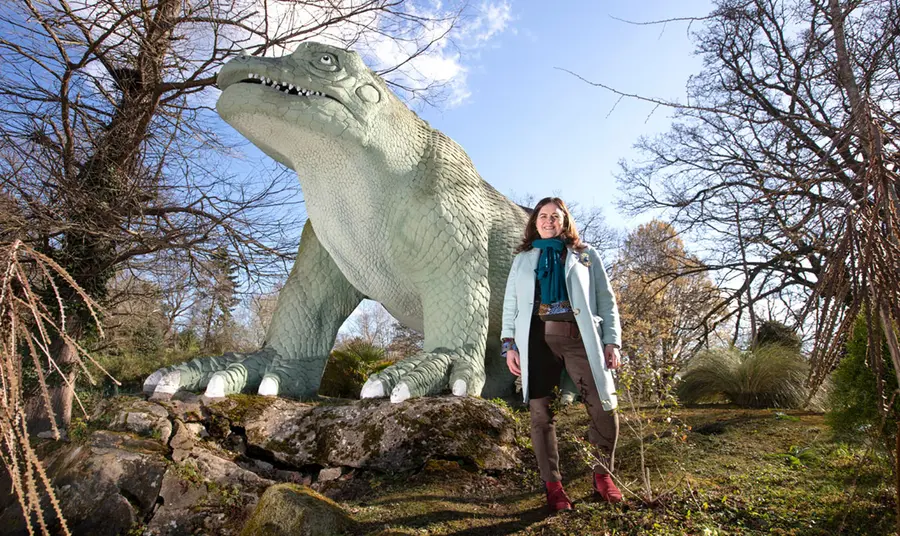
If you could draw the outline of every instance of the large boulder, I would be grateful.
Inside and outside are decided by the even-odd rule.
[[[263,494],[253,514],[242,530],[241,536],[331,536],[345,533],[354,528],[355,523],[339,505],[309,488],[292,484],[279,484],[271,487]]]
[[[143,522],[154,510],[166,467],[164,451],[158,443],[111,432],[96,432],[86,444],[69,444],[55,450],[42,460],[54,487],[69,529],[75,535],[113,536],[127,532],[134,525]],[[17,503],[0,512],[0,526],[4,535],[29,534]],[[46,506],[44,512],[52,512]]]
[[[512,416],[497,406],[481,399],[466,397],[427,397],[412,399],[396,405],[383,401],[358,401],[336,404],[312,404],[282,399],[273,399],[248,409],[246,403],[233,398],[208,406],[211,413],[220,415],[245,431],[248,449],[287,465],[298,467],[313,465],[332,467],[340,466],[387,471],[404,471],[420,469],[431,458],[467,461],[482,469],[492,470],[509,469],[519,465],[514,444],[515,421]]]
[[[144,536],[176,536],[194,534],[236,535],[252,513],[253,521],[244,534],[334,534],[353,524],[340,508],[303,486],[274,486],[267,505],[256,507],[263,493],[278,482],[312,484],[353,478],[351,468],[409,472],[443,460],[472,464],[491,471],[517,466],[513,417],[499,407],[480,399],[460,397],[418,398],[397,405],[384,401],[327,402],[316,404],[266,397],[239,395],[221,401],[193,396],[161,402],[122,397],[104,401],[89,426],[70,443],[46,441],[37,446],[73,535],[121,535],[139,526]],[[10,480],[0,475],[0,534],[28,534],[18,502],[12,497]],[[43,511],[52,512],[48,502]]]
[[[169,413],[166,408],[154,402],[132,397],[117,397],[107,400],[99,406],[95,412],[95,420],[101,416],[108,430],[128,432],[164,442],[168,442],[173,430],[172,423],[169,418]]]
[[[274,483],[238,466],[232,461],[225,458],[225,453],[216,454],[200,447],[194,447],[181,462],[170,466],[163,479],[158,501],[161,505],[143,530],[143,536],[177,536],[201,533],[222,535],[237,534],[240,525],[235,526],[234,519],[246,519],[253,511],[261,494]]]

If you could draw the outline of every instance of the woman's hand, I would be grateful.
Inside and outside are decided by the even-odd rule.
[[[509,349],[506,355],[507,365],[511,373],[516,376],[521,376],[520,359],[519,352],[515,350]]]
[[[607,344],[604,349],[605,359],[607,368],[612,370],[617,368],[621,365],[621,361],[619,348],[615,345],[611,344]]]

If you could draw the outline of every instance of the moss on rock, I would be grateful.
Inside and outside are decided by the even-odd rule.
[[[329,536],[343,534],[353,530],[355,523],[337,503],[319,494],[307,487],[293,484],[279,484],[269,487],[262,496],[253,514],[243,528],[240,536]]]
[[[238,424],[242,423],[246,419],[252,419],[257,417],[278,400],[273,397],[269,397],[257,395],[239,394],[230,395],[225,399],[210,403],[208,407],[213,411],[226,418],[233,423]]]

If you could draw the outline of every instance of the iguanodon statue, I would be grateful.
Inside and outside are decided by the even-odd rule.
[[[423,351],[369,378],[362,391],[362,398],[389,397],[394,402],[450,389],[454,395],[498,396],[511,393],[515,382],[499,352],[502,299],[514,249],[520,241],[527,218],[526,212],[484,182],[461,146],[410,111],[363,62],[358,53],[307,41],[292,54],[279,58],[238,57],[227,62],[216,80],[222,93],[216,105],[219,115],[264,152],[297,173],[304,196],[308,219],[303,229],[296,261],[280,295],[264,346],[257,353],[203,358],[154,372],[143,385],[146,393],[204,389],[211,398],[254,389],[261,395],[315,396],[339,328],[364,297],[380,302],[398,321],[425,334]]]

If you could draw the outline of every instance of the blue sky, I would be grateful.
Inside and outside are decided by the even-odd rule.
[[[576,201],[586,208],[601,206],[609,224],[626,230],[653,217],[649,214],[627,219],[616,208],[618,160],[637,157],[632,147],[640,136],[666,132],[671,122],[671,111],[646,103],[620,98],[558,69],[566,69],[628,93],[684,102],[686,80],[701,69],[701,59],[694,56],[686,22],[671,22],[664,25],[633,25],[618,19],[642,22],[705,16],[714,8],[709,0],[575,1],[548,2],[536,0],[486,0],[473,6],[471,18],[464,20],[453,34],[456,47],[440,42],[427,56],[419,58],[410,65],[427,80],[444,80],[449,87],[449,98],[437,108],[413,101],[412,107],[433,126],[457,141],[469,154],[483,178],[503,193],[518,198],[530,193],[538,198],[556,193],[569,202]],[[360,50],[371,64],[390,65],[403,60],[405,52],[383,37],[365,50]],[[246,161],[231,164],[243,169],[271,165],[271,160],[241,139]],[[216,117],[224,135],[238,140],[235,130]],[[445,31],[439,26],[432,34]]]
[[[649,117],[654,106],[624,99],[613,109],[618,97],[600,88],[593,87],[556,68],[570,69],[586,78],[632,93],[684,101],[686,79],[701,69],[701,60],[693,55],[686,22],[673,22],[663,26],[635,26],[611,18],[644,21],[706,15],[712,10],[711,2],[698,0],[548,2],[519,0],[510,2],[510,18],[505,29],[494,36],[488,45],[459,58],[466,69],[467,100],[444,109],[419,108],[420,115],[462,145],[484,178],[506,195],[530,193],[538,197],[557,192],[565,200],[603,208],[609,224],[629,228],[646,218],[627,219],[618,214],[614,203],[618,193],[614,175],[619,159],[635,156],[632,146],[639,136],[667,131],[671,112],[659,108]]]

